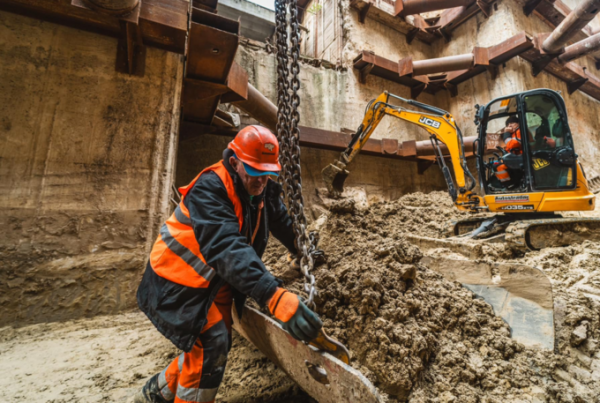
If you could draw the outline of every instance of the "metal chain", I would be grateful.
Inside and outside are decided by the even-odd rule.
[[[280,146],[280,162],[282,166],[282,172],[278,179],[282,186],[284,193],[284,200],[288,208],[288,212],[292,218],[300,264],[301,271],[305,278],[304,290],[307,295],[305,302],[310,308],[314,307],[314,298],[317,293],[314,275],[310,274],[314,264],[314,258],[318,237],[308,233],[302,191],[300,155],[299,130],[298,126],[300,118],[298,110],[300,99],[298,93],[300,86],[299,74],[300,40],[297,4],[297,0],[275,0],[276,22],[277,68],[278,111],[277,136]],[[288,7],[290,14],[289,27],[287,19]],[[288,26],[290,35],[290,41],[288,41]]]

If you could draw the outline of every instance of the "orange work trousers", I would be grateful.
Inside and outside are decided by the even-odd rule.
[[[183,353],[176,358],[158,375],[158,387],[165,400],[177,403],[189,402],[200,403],[210,403],[214,402],[225,371],[227,356],[231,346],[231,317],[232,295],[230,285],[225,285],[219,291],[208,312],[207,322],[192,349],[189,353]]]

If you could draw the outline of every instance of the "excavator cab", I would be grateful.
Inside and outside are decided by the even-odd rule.
[[[476,124],[480,124],[477,149],[481,192],[485,195],[494,195],[518,193],[532,193],[550,191],[567,191],[576,189],[578,175],[577,160],[564,102],[559,93],[548,89],[538,89],[495,99],[479,109],[476,115]],[[537,210],[533,204],[520,204],[520,211]],[[517,209],[513,206],[504,208]]]

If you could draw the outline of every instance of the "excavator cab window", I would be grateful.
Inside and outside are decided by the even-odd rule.
[[[576,158],[564,111],[553,97],[547,94],[541,93],[524,96],[525,122],[528,134],[528,152],[534,189],[571,189],[575,187]]]

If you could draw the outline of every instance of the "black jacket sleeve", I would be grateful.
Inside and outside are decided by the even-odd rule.
[[[239,222],[235,212],[233,204],[228,197],[225,186],[214,172],[207,172],[200,177],[189,193],[185,196],[184,203],[189,211],[195,235],[200,246],[200,251],[205,258],[208,265],[215,269],[218,275],[240,292],[255,299],[260,305],[265,305],[274,293],[278,285],[278,281],[266,268],[254,249],[248,244],[245,236],[239,232]]]
[[[282,189],[281,185],[273,180],[269,180],[267,185],[265,197],[270,231],[276,239],[280,241],[292,254],[296,254],[297,252],[295,244],[295,234],[293,230],[292,218],[288,215],[287,210],[280,196]]]

